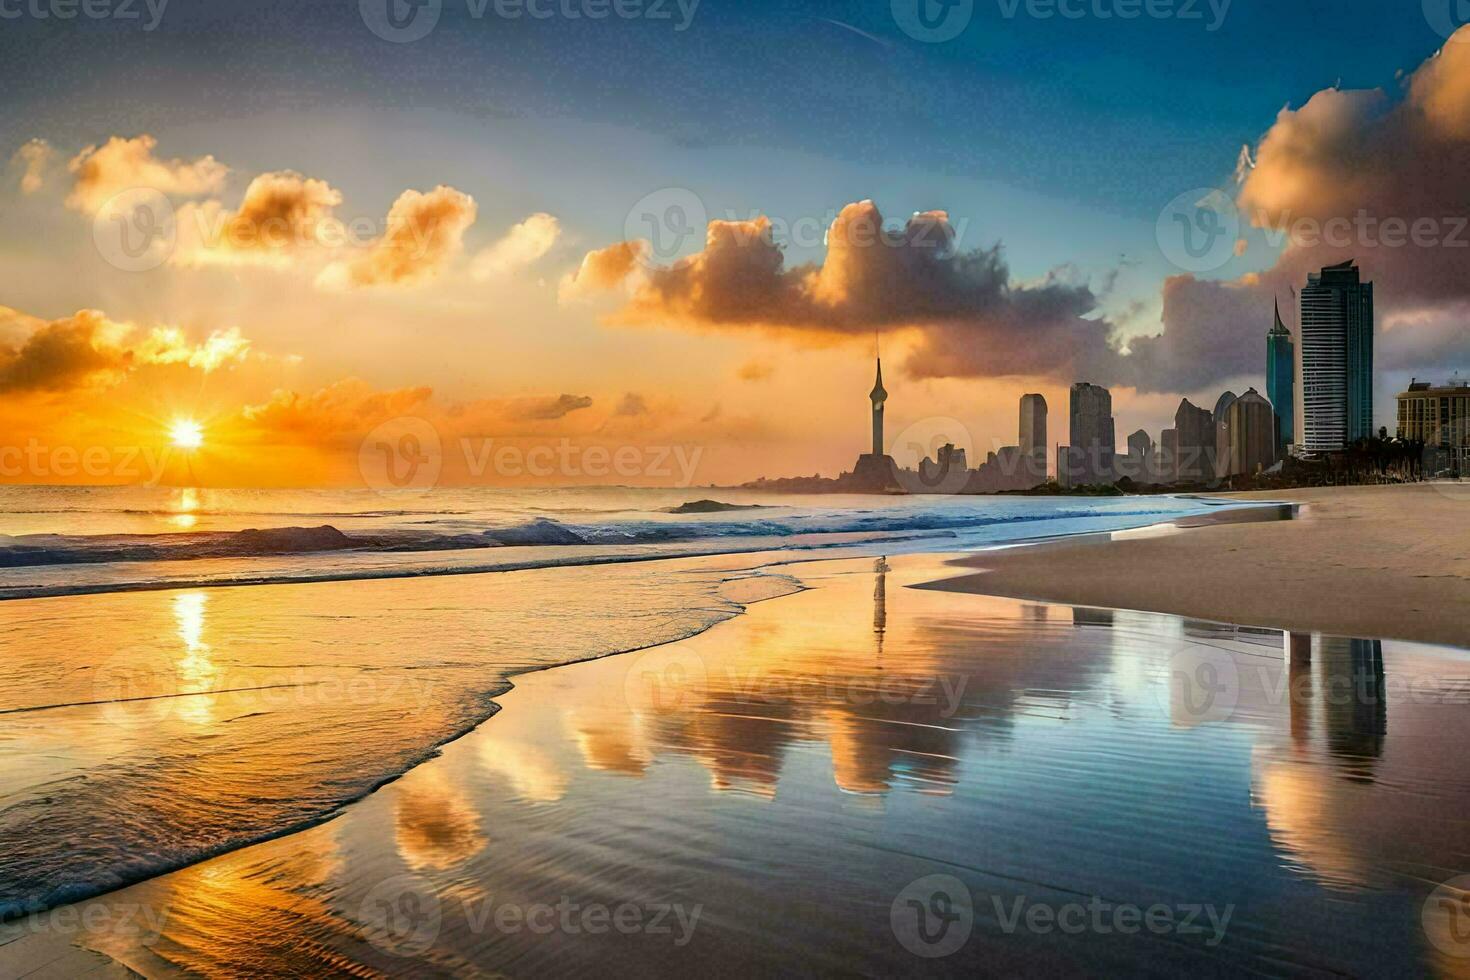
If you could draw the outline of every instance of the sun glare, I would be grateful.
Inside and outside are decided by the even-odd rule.
[[[194,450],[200,448],[203,442],[203,429],[199,423],[188,419],[181,419],[173,422],[169,430],[169,437],[172,445],[177,448],[187,450]]]

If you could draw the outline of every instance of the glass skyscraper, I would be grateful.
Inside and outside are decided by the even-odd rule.
[[[1300,296],[1301,312],[1300,322],[1302,403],[1301,434],[1297,445],[1309,452],[1329,452],[1373,434],[1373,286],[1360,281],[1359,271],[1351,260],[1311,274]]]
[[[1295,355],[1294,344],[1290,333],[1281,320],[1278,301],[1275,310],[1274,324],[1267,336],[1267,398],[1271,402],[1276,418],[1276,444],[1278,456],[1284,456],[1287,446],[1295,441],[1294,426],[1295,402]]]

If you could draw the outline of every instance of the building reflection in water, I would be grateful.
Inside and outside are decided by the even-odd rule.
[[[1079,609],[909,589],[935,577],[935,568],[865,560],[806,577],[810,591],[766,604],[688,641],[520,678],[498,717],[323,828],[234,854],[144,886],[168,906],[171,962],[205,975],[226,959],[250,962],[250,924],[286,941],[302,974],[350,949],[353,963],[392,970],[396,965],[355,939],[371,889],[404,873],[437,886],[447,909],[464,888],[498,895],[552,884],[558,893],[620,897],[662,883],[709,902],[739,944],[787,922],[794,854],[824,899],[855,893],[887,923],[888,893],[873,907],[874,843],[955,869],[974,861],[1020,882],[1053,879],[1081,893],[1239,900],[1231,954],[1332,966],[1331,952],[1314,961],[1316,936],[1333,927],[1346,943],[1412,954],[1419,934],[1403,935],[1401,907],[1418,929],[1419,882],[1463,863],[1470,776],[1452,754],[1470,733],[1463,695],[1468,663],[1427,648],[1389,644],[1390,679],[1434,679],[1448,702],[1440,709],[1387,684],[1383,643],[1225,626],[1152,614]],[[1172,722],[1169,659],[1197,648],[1236,665],[1241,682],[1232,712],[1186,729]],[[442,940],[472,959],[497,940],[525,956],[566,952],[571,944],[514,947],[515,938],[466,933],[447,915]],[[808,948],[839,949],[855,918],[809,919]],[[175,606],[180,630],[204,648],[204,603]],[[1303,901],[1313,885],[1333,891],[1332,901]],[[1394,742],[1388,743],[1388,692],[1394,694]],[[752,880],[783,885],[744,892]]]
[[[1287,666],[1291,738],[1298,750],[1308,746],[1317,732],[1321,732],[1324,746],[1345,778],[1371,782],[1376,761],[1381,757],[1387,732],[1388,696],[1381,641],[1288,632],[1283,641]]]
[[[877,654],[881,657],[883,650],[883,641],[887,626],[886,591],[886,576],[890,568],[885,557],[880,557],[875,563],[875,573],[873,629],[876,637]]]

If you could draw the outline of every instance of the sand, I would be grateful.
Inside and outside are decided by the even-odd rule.
[[[1098,536],[1037,547],[989,552],[955,562],[982,571],[935,584],[946,590],[1168,613],[1235,624],[1470,646],[1470,484],[1422,484],[1401,486],[1326,488],[1279,492],[1224,495],[1232,499],[1286,500],[1304,505],[1295,521],[1198,527],[1167,534]]]

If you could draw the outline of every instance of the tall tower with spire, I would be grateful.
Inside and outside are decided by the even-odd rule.
[[[881,369],[881,356],[877,360],[877,370],[875,384],[870,394],[872,420],[872,455],[880,457],[884,455],[884,407],[887,397],[887,393],[883,385]]]
[[[1293,338],[1281,319],[1278,300],[1275,305],[1274,324],[1267,336],[1267,397],[1273,408],[1276,419],[1276,440],[1277,456],[1284,456],[1286,447],[1296,441],[1294,431],[1296,362]]]

